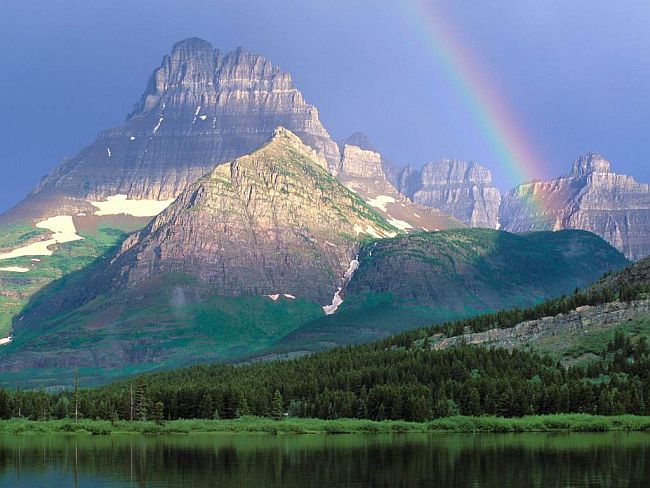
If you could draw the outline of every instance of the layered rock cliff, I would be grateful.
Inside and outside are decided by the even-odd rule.
[[[504,229],[513,232],[524,232],[534,230],[583,229],[596,233],[634,261],[650,254],[650,185],[635,182],[633,177],[612,173],[610,163],[599,154],[591,153],[579,158],[574,162],[570,173],[555,180],[523,183],[503,196],[500,212],[500,221]]]
[[[499,228],[499,219],[500,191],[493,185],[490,171],[475,162],[469,162],[447,159],[442,159],[435,162],[427,163],[419,170],[408,166],[404,168],[390,171],[391,179],[400,192],[412,199],[415,203],[439,210],[454,217],[467,225],[474,227]]]
[[[371,141],[366,135],[357,132],[339,144],[341,151],[341,161],[336,171],[337,179],[347,187],[355,192],[393,225],[401,230],[408,232],[418,230],[428,231],[464,227],[462,223],[437,209],[416,204],[410,199],[400,193],[390,181],[385,169],[391,166],[374,147]]]
[[[261,56],[241,49],[225,54],[202,39],[192,38],[177,43],[154,72],[141,99],[124,123],[101,133],[94,142],[60,164],[34,188],[28,199],[14,214],[21,216],[36,213],[41,216],[53,207],[60,213],[61,208],[72,205],[76,211],[92,212],[93,208],[83,201],[101,200],[121,193],[132,199],[166,200],[177,196],[183,189],[219,164],[249,153],[270,137],[276,127],[283,126],[295,133],[302,141],[315,149],[333,172],[339,163],[339,149],[320,122],[317,109],[305,102],[301,93],[293,84],[290,76]]]

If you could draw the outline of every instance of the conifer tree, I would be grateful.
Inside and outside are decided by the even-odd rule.
[[[284,416],[284,410],[283,399],[280,391],[276,389],[273,395],[271,411],[271,415],[274,420],[281,420]]]

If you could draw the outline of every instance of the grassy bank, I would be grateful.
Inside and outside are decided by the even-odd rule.
[[[433,433],[438,432],[461,433],[553,432],[650,431],[650,416],[598,416],[582,414],[559,414],[544,416],[531,416],[519,418],[484,417],[449,417],[421,423],[401,421],[376,421],[353,419],[325,420],[313,419],[287,419],[280,421],[257,417],[247,417],[234,420],[176,420],[162,423],[117,421],[82,420],[77,423],[71,420],[34,421],[18,419],[0,421],[0,433],[70,433],[104,435],[123,433],[140,434],[240,433],[297,434],[412,433]]]

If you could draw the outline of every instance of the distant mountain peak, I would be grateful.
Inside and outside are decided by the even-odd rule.
[[[360,132],[354,132],[340,143],[344,145],[356,146],[364,150],[372,151],[377,153],[377,150],[369,136],[364,133]]]
[[[571,171],[569,175],[571,177],[580,177],[595,173],[610,173],[610,162],[604,158],[600,153],[591,152],[577,158],[573,163]]]

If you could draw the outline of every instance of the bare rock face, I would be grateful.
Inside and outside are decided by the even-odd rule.
[[[323,166],[319,155],[288,130],[279,127],[270,141],[252,153],[220,166],[187,188],[173,203],[138,234],[126,241],[112,265],[119,273],[119,282],[128,287],[135,287],[166,273],[185,273],[209,287],[212,293],[225,296],[286,294],[307,299],[322,305],[330,303],[336,290],[343,285],[346,273],[355,257],[359,239],[364,235],[384,236],[394,235],[396,230],[355,195],[340,184]]]
[[[591,231],[600,236],[626,255],[628,259],[637,260],[650,254],[650,187],[646,184],[637,183],[632,177],[611,172],[610,163],[598,154],[591,153],[579,158],[574,162],[570,173],[555,180],[524,183],[504,195],[500,212],[501,227],[512,232],[523,232],[534,230],[582,229]]]
[[[440,334],[433,337],[433,349],[440,350],[467,344],[506,348],[511,349],[524,346],[529,346],[547,338],[572,333],[578,333],[585,334],[592,330],[611,329],[625,322],[649,316],[650,312],[650,299],[627,302],[615,302],[594,306],[584,306],[565,314],[522,322],[511,328],[491,329],[483,332],[469,333],[445,338]]]
[[[499,228],[499,218],[500,192],[492,183],[492,177],[490,171],[477,163],[447,159],[443,159],[436,162],[427,163],[419,170],[408,167],[391,172],[391,179],[401,192],[412,199],[415,203],[440,210],[454,217],[467,225],[474,227]]]
[[[76,201],[101,200],[112,195],[123,194],[132,199],[148,199],[165,200],[175,197],[190,184],[220,164],[249,153],[264,143],[278,126],[285,126],[314,149],[333,171],[339,163],[339,149],[320,122],[317,109],[305,102],[300,92],[294,87],[290,76],[261,56],[241,49],[228,53],[215,50],[210,43],[195,37],[177,43],[151,76],[145,92],[124,124],[102,132],[93,143],[59,165],[35,187],[28,199],[40,202],[36,207],[46,211],[48,201],[58,198],[68,198]]]
[[[341,147],[341,161],[336,173],[337,179],[347,187],[355,192],[393,225],[403,231],[426,230],[438,230],[463,227],[462,223],[436,209],[416,204],[408,198],[398,192],[389,179],[384,168],[390,166],[378,152],[372,149],[373,146],[368,137],[360,133],[356,133],[338,145]],[[355,142],[363,146],[351,144]]]

